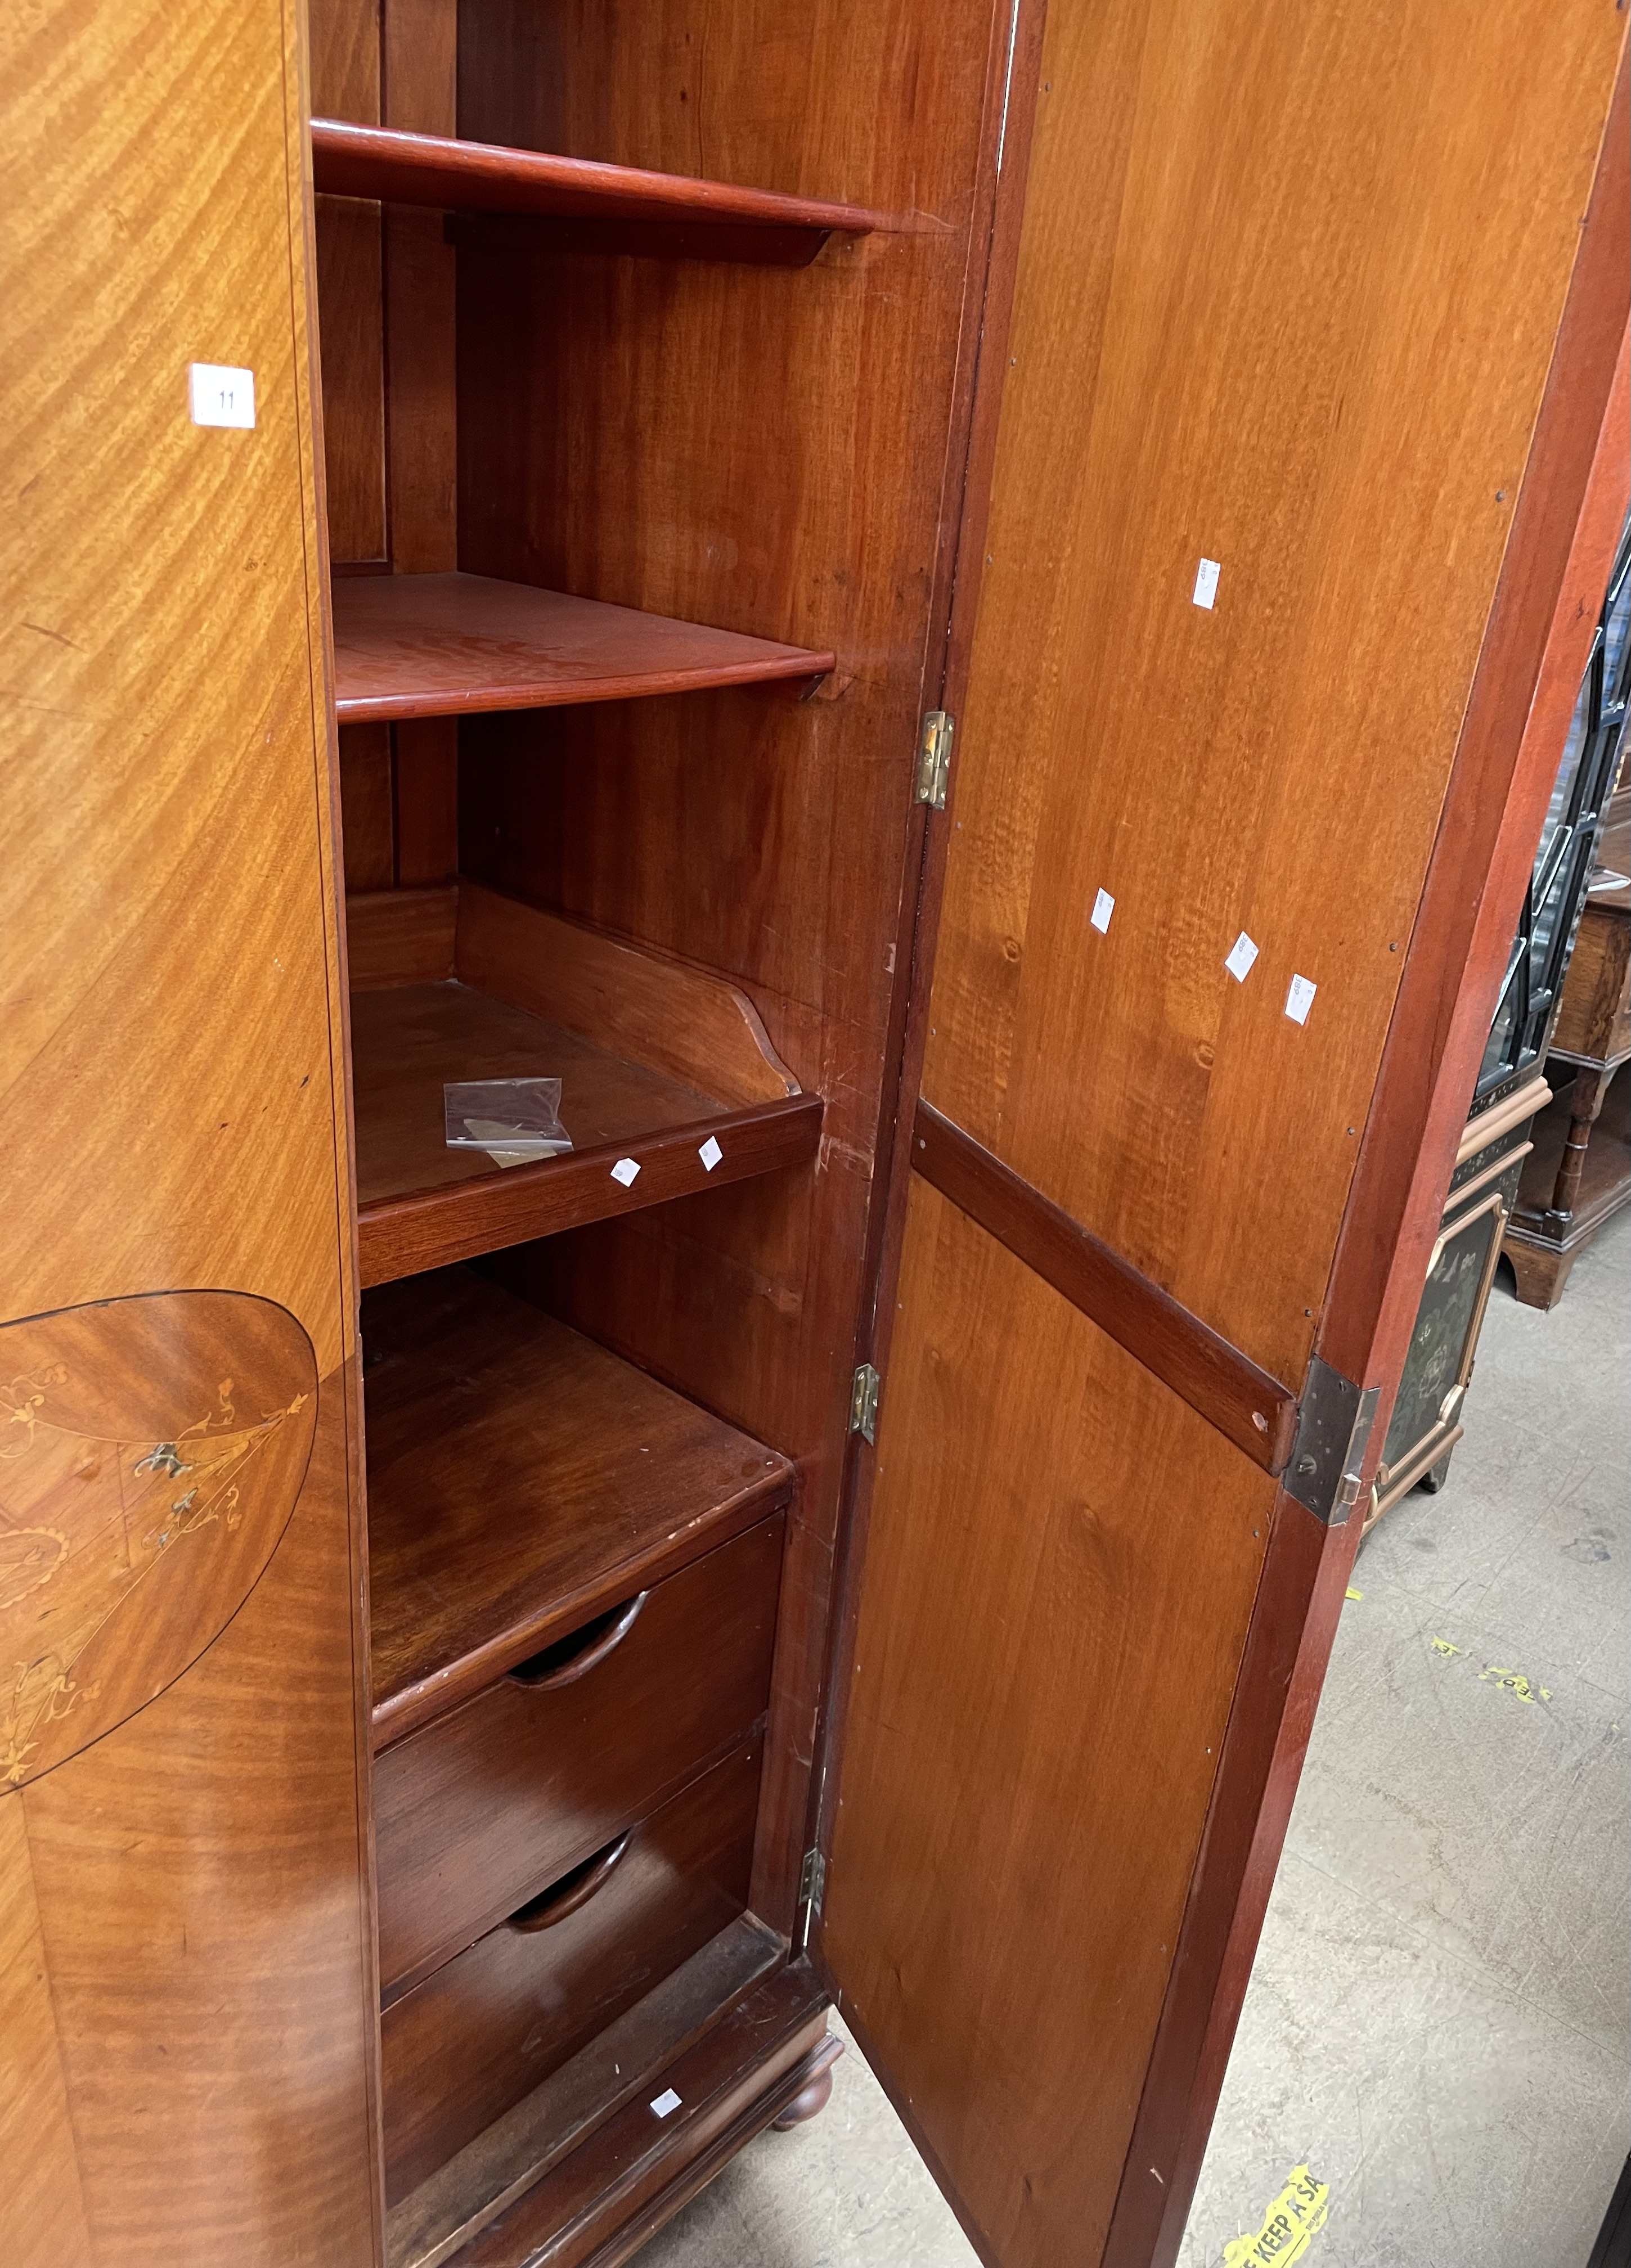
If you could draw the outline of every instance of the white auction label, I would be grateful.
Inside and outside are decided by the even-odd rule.
[[[626,1188],[631,1187],[641,1170],[639,1163],[632,1159],[625,1158],[618,1160],[610,1169],[611,1177]]]
[[[1287,1017],[1300,1026],[1305,1023],[1317,989],[1315,983],[1300,975],[1294,974],[1288,990],[1284,1012]]]
[[[188,368],[188,394],[191,421],[199,425],[251,430],[255,426],[255,376],[251,369],[194,362]]]
[[[1224,961],[1224,966],[1237,981],[1244,982],[1258,955],[1258,948],[1248,934],[1243,931]]]
[[[710,1136],[700,1147],[697,1153],[706,1170],[712,1172],[720,1161],[723,1154],[721,1147],[716,1138]]]
[[[1090,925],[1102,933],[1108,932],[1116,900],[1102,887],[1097,892],[1090,917]]]
[[[650,2102],[650,2109],[660,2118],[665,2118],[681,2106],[682,2097],[670,2087]]]
[[[1199,563],[1192,593],[1193,605],[1209,610],[1214,608],[1221,570],[1221,563],[1204,557]]]

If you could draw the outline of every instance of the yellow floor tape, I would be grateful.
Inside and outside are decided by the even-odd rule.
[[[1326,2221],[1330,2185],[1316,2179],[1306,2163],[1294,2168],[1278,2198],[1267,2208],[1257,2235],[1243,2235],[1225,2245],[1224,2268],[1283,2268],[1302,2257],[1313,2235]]]

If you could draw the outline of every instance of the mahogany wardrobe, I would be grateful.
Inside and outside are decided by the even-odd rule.
[[[1175,2258],[1524,880],[1627,499],[1627,18],[1603,0],[21,0],[0,13],[4,863],[0,878],[0,2205],[6,2268],[612,2268],[763,2127],[820,2108],[838,2003],[988,2268],[1154,2268]],[[542,1154],[491,1097],[446,1099],[448,1084],[557,1079],[567,1149]]]

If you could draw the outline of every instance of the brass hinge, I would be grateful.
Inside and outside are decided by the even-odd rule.
[[[826,1860],[818,1848],[812,1846],[804,1855],[801,1870],[799,1902],[804,1912],[801,1944],[808,1947],[812,1918],[821,1913],[826,1877]]]
[[[870,1444],[875,1443],[875,1426],[881,1384],[880,1375],[871,1365],[864,1363],[857,1367],[853,1374],[850,1420],[850,1432],[859,1432]]]
[[[950,712],[939,710],[927,712],[922,721],[918,761],[915,800],[936,809],[945,808],[951,749],[955,731],[955,718]]]

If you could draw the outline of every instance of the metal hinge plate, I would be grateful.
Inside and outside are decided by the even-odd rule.
[[[1315,1355],[1311,1359],[1298,1414],[1296,1434],[1282,1484],[1289,1493],[1329,1527],[1344,1524],[1360,1491],[1360,1475],[1379,1395],[1379,1388],[1361,1389]]]
[[[864,1363],[857,1367],[853,1375],[849,1431],[860,1433],[870,1444],[875,1443],[875,1428],[881,1383],[880,1375],[871,1365]]]
[[[922,719],[917,770],[915,800],[936,809],[945,809],[950,757],[956,719],[951,713],[938,710],[927,712]]]
[[[799,1902],[803,1913],[801,1945],[808,1947],[812,1920],[822,1910],[826,1875],[826,1860],[817,1847],[811,1847],[804,1855],[801,1869]]]

